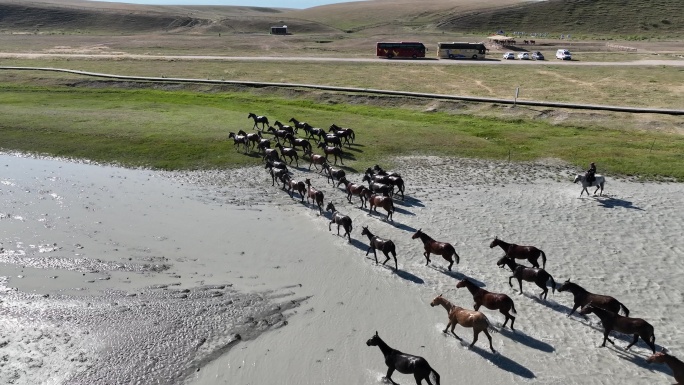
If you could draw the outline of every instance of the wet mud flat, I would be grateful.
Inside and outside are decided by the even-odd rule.
[[[0,343],[0,381],[4,384],[40,383],[85,384],[176,384],[242,340],[248,340],[267,330],[287,325],[285,312],[300,305],[301,300],[290,298],[285,294],[241,293],[232,289],[230,284],[183,289],[170,285],[157,285],[133,294],[111,290],[100,296],[49,295],[32,295],[2,287],[0,315],[4,325]]]

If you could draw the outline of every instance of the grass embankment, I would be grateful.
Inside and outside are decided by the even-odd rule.
[[[352,170],[359,170],[393,156],[422,154],[493,159],[508,159],[518,161],[554,157],[582,166],[596,160],[607,173],[634,175],[650,178],[669,177],[684,181],[684,140],[681,136],[654,133],[555,126],[543,122],[515,121],[459,116],[438,112],[421,112],[404,109],[342,104],[318,104],[310,100],[261,97],[246,93],[229,93],[213,94],[178,91],[25,87],[0,84],[0,133],[4,149],[90,159],[96,161],[168,169],[224,168],[261,163],[258,154],[247,155],[237,152],[228,136],[228,131],[251,130],[252,122],[246,117],[249,112],[266,115],[272,120],[288,121],[292,116],[324,128],[333,123],[354,128],[357,134],[356,145],[346,151],[345,164]]]

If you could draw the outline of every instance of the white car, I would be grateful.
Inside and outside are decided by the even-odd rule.
[[[572,60],[572,57],[570,52],[566,49],[558,49],[556,53],[556,58],[562,60]]]
[[[520,52],[518,55],[518,59],[523,60],[530,60],[530,56],[528,52]]]
[[[508,60],[513,60],[515,59],[515,55],[511,52],[507,52],[503,54],[503,59]]]

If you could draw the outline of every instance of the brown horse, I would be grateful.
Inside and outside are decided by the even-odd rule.
[[[323,149],[325,156],[326,162],[328,159],[329,154],[334,156],[334,163],[336,166],[338,158],[340,159],[340,164],[344,165],[342,158],[342,151],[339,147],[334,147],[326,146],[324,142],[318,143],[318,147]]]
[[[314,139],[318,142],[320,142],[325,135],[325,131],[321,128],[313,127],[307,123],[303,128],[306,133],[306,138],[308,139],[309,138]]]
[[[308,178],[304,181],[307,186],[307,203],[310,203],[310,198],[314,200],[317,205],[319,209],[319,214],[323,215],[322,214],[322,209],[324,196],[323,192],[316,189],[311,186],[311,182]]]
[[[327,162],[327,161],[326,157],[322,155],[314,154],[310,151],[305,151],[305,155],[309,156],[310,161],[309,170],[310,170],[312,164],[317,171],[318,169],[317,165],[321,165],[321,166]],[[322,167],[319,173],[322,173],[323,169]]]
[[[342,138],[344,138],[346,143],[349,144],[350,139],[352,144],[353,143],[355,139],[355,135],[354,131],[350,128],[340,127],[334,124],[332,124],[329,129],[329,132],[333,132],[338,136]]]
[[[442,305],[447,310],[449,322],[443,332],[447,334],[447,330],[451,327],[451,332],[457,339],[461,340],[461,338],[456,335],[454,331],[455,326],[459,324],[464,327],[473,328],[474,338],[469,347],[472,348],[478,339],[479,333],[483,331],[489,340],[490,348],[495,354],[492,344],[492,338],[487,329],[491,326],[489,321],[485,315],[478,311],[465,309],[454,305],[446,299],[441,294],[433,299],[430,305],[433,307],[438,305]]]
[[[478,310],[482,305],[491,310],[499,310],[499,312],[505,316],[505,321],[502,328],[505,328],[509,319],[511,319],[511,329],[514,330],[514,323],[516,318],[510,314],[511,309],[516,314],[518,313],[515,309],[513,300],[508,295],[499,293],[493,293],[477,286],[471,281],[467,279],[463,279],[457,283],[456,287],[459,288],[466,287],[473,296],[475,302],[474,306],[474,310]]]
[[[629,316],[629,309],[624,306],[624,305],[614,298],[610,296],[591,293],[575,283],[570,282],[570,278],[558,288],[558,292],[569,291],[574,295],[574,304],[571,312],[567,315],[568,317],[576,311],[579,307],[584,306],[590,303],[594,305],[618,314],[621,308],[627,317]]]
[[[677,383],[673,385],[684,385],[684,362],[673,356],[668,354],[664,349],[660,352],[656,353],[645,360],[649,363],[664,363],[668,365],[672,371],[674,377]]]
[[[403,180],[401,176],[384,174],[376,174],[374,170],[370,168],[367,168],[366,172],[369,182],[371,182],[393,186],[391,195],[394,196],[394,187],[397,187],[399,193],[401,193],[401,199],[404,200],[404,193],[405,185]]]
[[[392,217],[395,210],[392,198],[382,195],[377,194],[373,194],[368,198],[369,208],[369,213],[373,211],[377,213],[377,207],[382,207],[386,212],[387,210],[387,214],[386,221],[393,221]]]
[[[339,237],[339,231],[341,225],[344,229],[345,233],[342,237],[347,236],[350,243],[351,240],[350,235],[352,229],[352,219],[348,216],[343,215],[337,211],[333,203],[329,202],[326,208],[326,211],[331,211],[332,215],[331,220],[329,224],[329,231],[331,231],[331,226],[333,223],[337,224],[337,234]]]
[[[356,195],[360,197],[361,203],[360,209],[366,207],[364,195],[364,191],[367,190],[366,187],[360,184],[354,184],[348,181],[345,177],[341,177],[338,182],[337,187],[341,184],[345,184],[345,189],[347,192],[348,203],[352,203],[351,199],[352,195]]]
[[[546,257],[544,252],[536,247],[532,246],[524,246],[508,243],[501,240],[496,237],[490,244],[490,248],[493,248],[497,246],[501,247],[509,258],[518,259],[526,259],[536,268],[540,267],[538,263],[538,258],[542,256],[542,268],[545,268],[546,261]]]
[[[304,182],[296,180],[292,180],[288,173],[281,178],[283,182],[283,189],[287,191],[292,199],[293,197],[293,191],[297,191],[301,198],[301,202],[304,203],[304,197],[306,193],[306,186]]]
[[[640,336],[646,342],[655,354],[655,339],[653,326],[644,320],[639,318],[632,318],[619,315],[615,313],[590,304],[580,309],[580,314],[586,315],[592,313],[598,316],[601,320],[604,330],[604,339],[601,347],[605,347],[606,340],[615,346],[613,341],[608,338],[609,334],[613,330],[624,334],[633,335],[633,341],[624,349],[627,350],[637,342]]]
[[[394,259],[395,263],[395,271],[398,270],[397,260],[396,255],[395,244],[390,240],[386,240],[379,237],[371,233],[368,228],[364,226],[362,231],[362,235],[366,235],[369,239],[370,245],[367,251],[366,256],[367,256],[371,249],[374,253],[376,264],[378,263],[376,249],[381,250],[386,257],[386,259],[383,263],[384,266],[390,258],[389,253],[391,253]]]
[[[428,385],[432,385],[431,376],[437,385],[440,385],[440,376],[435,370],[431,368],[428,362],[422,357],[404,353],[390,347],[381,339],[376,331],[375,335],[366,342],[367,346],[378,346],[380,349],[385,359],[385,362],[388,367],[387,373],[385,378],[394,385],[399,385],[390,378],[395,370],[405,374],[413,374],[416,381],[417,385],[421,385],[424,378]]]
[[[362,179],[362,181],[368,181],[368,187],[372,192],[389,196],[393,196],[394,190],[394,185],[390,184],[386,184],[374,181],[370,174],[365,174]]]
[[[331,167],[328,163],[324,163],[322,166],[324,170],[325,170],[327,174],[328,180],[331,184],[334,184],[335,180],[339,180],[338,181],[346,176],[346,172],[342,169],[338,169]]]
[[[548,293],[548,289],[546,285],[547,281],[550,279],[552,283],[552,292],[555,293],[555,288],[556,286],[555,281],[551,275],[543,269],[527,267],[516,263],[513,259],[503,256],[496,264],[501,268],[507,265],[513,273],[513,275],[509,277],[509,284],[512,288],[513,286],[511,282],[512,278],[516,278],[519,283],[520,291],[519,295],[523,293],[522,288],[522,281],[534,282],[538,287],[542,288],[542,292],[538,296],[545,300]]]
[[[456,257],[456,264],[458,264],[460,260],[459,256],[456,252],[454,247],[449,243],[436,241],[426,234],[420,228],[412,237],[412,239],[420,238],[424,245],[425,250],[424,255],[427,261],[426,266],[430,263],[430,254],[442,255],[441,256],[450,263],[448,269],[450,272],[454,262],[453,257]]]
[[[300,147],[301,147],[304,152],[310,151],[312,150],[312,146],[310,142],[309,141],[305,139],[297,138],[293,135],[291,134],[287,134],[284,139],[290,141],[291,147],[295,148]]]

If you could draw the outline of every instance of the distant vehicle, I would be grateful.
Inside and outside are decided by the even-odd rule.
[[[556,53],[556,58],[562,60],[572,60],[572,57],[570,52],[566,49],[558,49]]]
[[[535,60],[545,60],[545,59],[542,53],[538,51],[532,53],[531,58]]]
[[[487,48],[483,43],[453,42],[438,42],[438,50],[437,57],[441,59],[484,59],[486,54]]]
[[[530,60],[530,56],[528,52],[520,52],[518,55],[518,59],[523,60]]]
[[[376,45],[376,55],[379,57],[385,57],[389,59],[394,58],[424,58],[427,50],[423,43],[417,42],[378,42]]]
[[[514,60],[515,58],[515,57],[514,53],[510,52],[507,52],[503,54],[503,59],[508,60]]]

